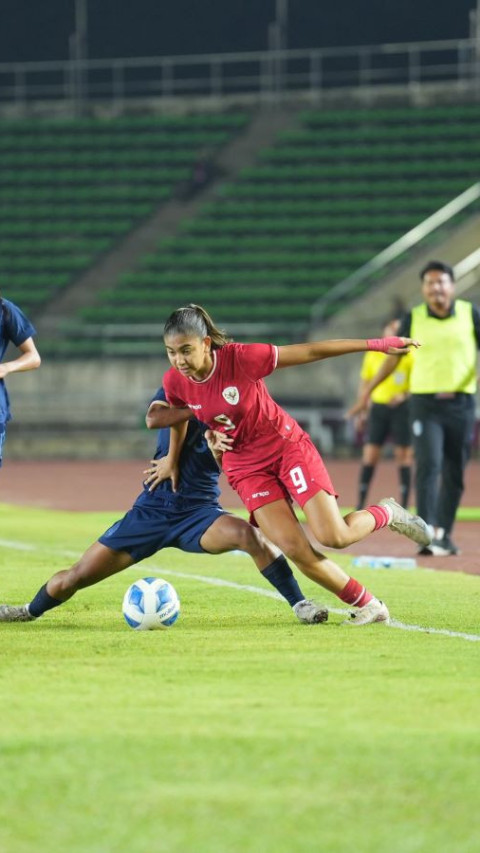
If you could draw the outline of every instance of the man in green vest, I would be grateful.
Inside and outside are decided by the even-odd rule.
[[[470,453],[475,423],[475,403],[478,350],[480,346],[480,311],[469,302],[455,298],[454,272],[449,265],[433,259],[421,271],[423,303],[416,306],[404,316],[397,334],[414,338],[420,342],[421,348],[416,351],[410,376],[411,420],[416,466],[416,494],[417,512],[432,528],[433,538],[431,544],[422,548],[419,553],[440,556],[459,554],[459,550],[451,539],[452,528],[464,488],[464,472]],[[388,356],[355,407],[356,412],[365,406],[372,390],[394,371],[401,357]]]

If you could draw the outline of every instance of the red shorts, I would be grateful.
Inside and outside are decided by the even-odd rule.
[[[229,483],[237,492],[250,513],[269,503],[280,499],[293,500],[301,507],[318,492],[323,490],[330,494],[337,496],[326,468],[320,455],[309,436],[306,434],[297,442],[282,441],[275,461],[264,468],[258,462],[255,467],[232,470],[227,473]]]

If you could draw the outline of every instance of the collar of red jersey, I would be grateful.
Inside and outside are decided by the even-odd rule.
[[[213,364],[211,369],[207,376],[202,379],[198,380],[191,377],[187,377],[191,382],[195,384],[201,384],[207,382],[211,378],[215,371],[217,366],[217,354],[216,350],[212,350],[211,352]]]

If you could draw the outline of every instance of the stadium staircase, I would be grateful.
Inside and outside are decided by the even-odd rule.
[[[183,221],[194,216],[202,203],[215,197],[219,183],[238,171],[239,166],[248,166],[254,162],[259,146],[269,146],[277,133],[291,123],[291,112],[277,109],[263,111],[247,118],[242,112],[233,119],[231,114],[225,117],[226,123],[242,131],[233,134],[216,153],[210,164],[209,181],[203,186],[196,186],[193,193],[186,187],[180,187],[180,192],[155,210],[153,214],[130,231],[126,238],[118,242],[84,273],[78,276],[72,284],[43,307],[36,316],[37,326],[42,335],[42,347],[44,352],[60,355],[98,355],[100,326],[105,333],[105,319],[98,323],[98,309],[89,310],[95,303],[98,292],[114,294],[112,310],[107,322],[120,335],[112,341],[102,333],[102,347],[116,355],[141,354],[142,340],[133,343],[126,331],[122,341],[122,329],[130,330],[137,317],[136,310],[132,307],[125,313],[123,303],[117,304],[115,287],[120,276],[129,273],[135,276],[135,270],[145,256],[157,249],[159,238],[168,239],[177,233]],[[145,294],[140,292],[142,322],[157,317],[156,302],[159,295],[156,290],[148,293],[149,302],[145,313]],[[151,343],[143,341],[146,352],[151,352]],[[97,322],[90,323],[88,313],[92,313]],[[207,123],[213,120],[205,115],[202,119]],[[222,120],[217,115],[216,124]]]

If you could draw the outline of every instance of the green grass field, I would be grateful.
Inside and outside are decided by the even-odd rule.
[[[389,604],[392,616],[405,626],[419,626],[452,633],[435,633],[378,625],[355,629],[341,624],[346,615],[334,611],[326,625],[300,626],[285,603],[261,594],[270,589],[247,557],[237,554],[220,557],[190,556],[171,550],[77,595],[71,602],[32,624],[1,625],[1,696],[0,850],[4,853],[278,853],[378,853],[476,853],[480,848],[480,823],[478,819],[480,655],[480,578],[443,571],[356,570],[355,574]],[[0,507],[1,601],[23,604],[54,571],[69,565],[114,518],[111,514],[83,514]],[[174,584],[182,600],[182,616],[168,632],[134,632],[123,621],[121,603],[126,587],[136,578],[159,573]],[[338,601],[302,578],[304,591],[340,610]],[[209,578],[238,584],[230,587],[206,582]]]

